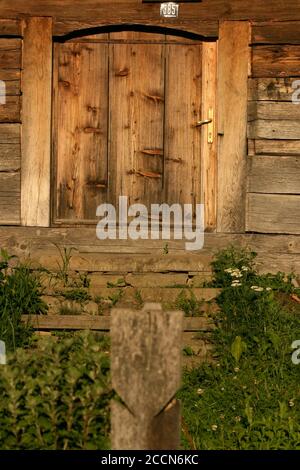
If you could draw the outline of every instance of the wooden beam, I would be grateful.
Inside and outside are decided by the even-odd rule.
[[[253,121],[258,119],[267,120],[280,120],[291,121],[300,120],[300,106],[294,103],[290,102],[265,102],[256,101],[252,102],[249,102],[248,111],[248,121]]]
[[[82,7],[82,0],[67,0],[61,1],[45,0],[41,1],[33,0],[2,0],[0,6],[0,18],[15,18],[30,14],[33,16],[51,16],[57,19],[71,19],[80,21],[85,18],[103,18],[118,17],[131,18],[134,22],[138,16],[142,15],[150,17],[152,16],[159,17],[159,5],[155,4],[142,4],[140,0],[113,0],[109,1],[89,0],[85,0],[83,9]],[[204,0],[199,4],[184,4],[180,5],[180,18],[173,21],[179,23],[182,19],[197,20],[225,19],[232,20],[253,20],[266,21],[270,20],[279,21],[294,21],[300,19],[300,4],[294,0],[274,0],[271,2],[263,2],[260,0],[245,0],[241,1],[233,0]]]
[[[249,79],[249,100],[258,101],[283,101],[292,102],[292,98],[296,88],[293,88],[293,83],[295,80],[295,78],[287,77],[285,78],[265,78]]]
[[[218,232],[243,232],[245,225],[245,191],[247,143],[246,139],[247,129],[247,84],[250,55],[249,41],[250,37],[250,26],[248,22],[232,22],[226,21],[220,25],[220,35],[218,53],[218,131],[220,136],[218,162],[218,201],[217,228]]]
[[[0,69],[21,69],[21,46],[22,42],[21,39],[14,39],[0,38]]]
[[[254,154],[261,155],[300,155],[300,140],[254,140]]]
[[[52,44],[52,20],[48,18],[28,18],[24,23],[23,70],[22,82],[23,94],[23,109],[22,116],[23,120],[22,137],[22,159],[21,216],[22,224],[26,226],[48,226],[50,222],[50,152],[51,118]]]
[[[87,329],[107,332],[110,330],[111,316],[79,315],[22,315],[22,322],[31,324],[36,330],[76,330]],[[207,331],[208,329],[212,329],[206,319],[199,317],[184,317],[183,331],[188,332]]]
[[[247,197],[247,231],[263,233],[279,233],[300,234],[300,195],[262,194],[249,193]]]
[[[217,183],[217,110],[216,103],[217,99],[216,95],[217,83],[217,42],[204,42],[202,46],[202,115],[201,119],[205,120],[209,118],[213,119],[213,126],[212,135],[209,137],[210,126],[204,126],[201,135],[201,200],[204,204],[205,216],[205,230],[209,232],[215,231],[216,227],[216,197],[217,193],[216,189]]]
[[[19,20],[11,19],[1,19],[0,22],[0,36],[21,36],[21,25]]]
[[[252,76],[253,78],[260,77],[266,78],[267,77],[300,77],[300,71],[299,63],[300,57],[300,45],[284,45],[286,46],[277,45],[275,46],[253,46],[253,65]]]
[[[294,156],[255,156],[249,158],[248,191],[253,193],[294,194],[300,194],[300,157]]]
[[[299,21],[292,21],[286,22],[282,21],[280,22],[262,22],[253,24],[252,29],[252,44],[300,44],[300,36]]]
[[[248,129],[248,137],[251,139],[262,139],[295,140],[300,140],[300,120],[265,120],[259,119],[249,123]]]

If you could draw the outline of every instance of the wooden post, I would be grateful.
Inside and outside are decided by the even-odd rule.
[[[180,442],[180,404],[174,397],[180,385],[181,375],[181,352],[183,324],[183,313],[179,311],[167,312],[162,310],[160,304],[145,304],[142,311],[122,309],[113,309],[111,325],[112,357],[112,386],[124,403],[113,400],[111,421],[112,429],[112,448],[116,450],[157,450],[178,449]]]
[[[251,31],[250,24],[245,21],[224,21],[220,26],[218,53],[218,125],[219,141],[218,164],[218,199],[217,228],[218,232],[236,233],[245,231],[246,170],[247,156],[247,116],[248,94],[248,76],[250,60],[250,37]]]
[[[35,18],[31,17],[23,21],[23,43],[22,104],[22,149],[21,172],[21,224],[27,226],[49,226],[50,222],[50,170],[51,126],[51,99],[52,77],[52,18]]]

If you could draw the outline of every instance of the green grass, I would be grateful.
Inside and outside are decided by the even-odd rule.
[[[291,277],[286,278],[283,274],[260,276],[256,273],[253,263],[255,256],[248,253],[236,252],[231,248],[229,253],[223,252],[216,259],[213,266],[215,275],[214,285],[223,289],[217,300],[221,310],[218,327],[213,334],[214,356],[215,362],[184,373],[183,386],[179,394],[183,404],[184,426],[183,440],[186,448],[205,449],[238,449],[243,450],[258,449],[300,449],[300,367],[293,364],[291,358],[292,354],[291,345],[294,340],[300,339],[300,317],[283,302],[292,292],[296,291],[291,282]]]

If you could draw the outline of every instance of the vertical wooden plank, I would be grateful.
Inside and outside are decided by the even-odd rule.
[[[52,18],[31,17],[23,21],[23,62],[22,85],[23,96],[22,101],[22,152],[21,185],[21,223],[26,226],[49,226],[50,220],[50,153],[51,119],[52,53]]]
[[[152,203],[159,203],[162,199],[163,169],[163,130],[164,108],[164,66],[163,45],[155,44],[111,44],[110,49],[110,117],[109,168],[109,184],[110,200],[117,205],[116,199],[119,195],[128,196],[128,204],[139,203],[145,204],[148,208]]]
[[[220,26],[220,31],[218,53],[218,107],[219,111],[218,122],[220,136],[218,162],[218,217],[217,228],[218,232],[243,232],[245,228],[245,191],[246,187],[247,123],[247,84],[250,53],[249,54],[250,27],[248,22],[224,21]]]
[[[215,231],[216,225],[217,167],[217,121],[216,97],[217,81],[217,42],[203,42],[202,49],[202,120],[213,119],[213,127],[212,142],[209,142],[209,134],[210,128],[206,125],[202,128],[201,145],[201,202],[204,203],[205,219],[205,229],[209,232]]]
[[[172,44],[166,46],[166,94],[165,117],[165,200],[168,204],[178,203],[183,204],[200,202],[200,182],[201,128],[196,128],[195,123],[201,119],[201,85],[202,79],[201,62],[201,45],[188,45]]]
[[[86,220],[96,220],[96,207],[107,199],[107,137],[108,93],[108,45],[99,43],[68,43],[70,44],[57,45],[55,73],[56,77],[55,104],[55,143],[57,174],[57,199],[56,218],[79,222]]]

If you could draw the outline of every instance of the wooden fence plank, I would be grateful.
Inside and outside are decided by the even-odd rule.
[[[300,157],[292,156],[284,156],[280,157],[276,156],[254,156],[249,159],[248,186],[248,192],[257,193],[300,194]]]
[[[300,45],[288,45],[284,46],[279,45],[275,46],[253,46],[253,65],[252,74],[253,78],[258,77],[300,77],[300,71],[299,63],[300,57]]]
[[[243,232],[245,224],[245,196],[244,192],[246,175],[246,161],[247,147],[246,143],[247,111],[247,82],[250,53],[249,49],[250,27],[247,22],[223,22],[220,27],[220,35],[218,57],[219,62],[218,67],[218,131],[221,135],[220,140],[218,162],[218,221],[217,226],[219,232]]]
[[[0,222],[2,226],[9,225],[20,225],[20,192],[0,192]]]
[[[48,226],[50,222],[50,157],[51,115],[52,71],[52,20],[48,18],[36,18],[32,17],[24,20],[23,75],[22,79],[23,87],[23,105],[22,116],[23,120],[22,133],[22,163],[21,214],[22,224],[26,226]]]
[[[298,140],[300,139],[300,120],[263,120],[259,119],[250,123],[248,127],[248,137],[252,139],[259,139]]]
[[[300,196],[294,195],[255,194],[249,193],[247,197],[248,200],[247,219],[246,231],[264,233],[281,233],[300,234]]]
[[[18,172],[0,172],[0,192],[3,193],[13,193],[20,192],[20,173]]]

